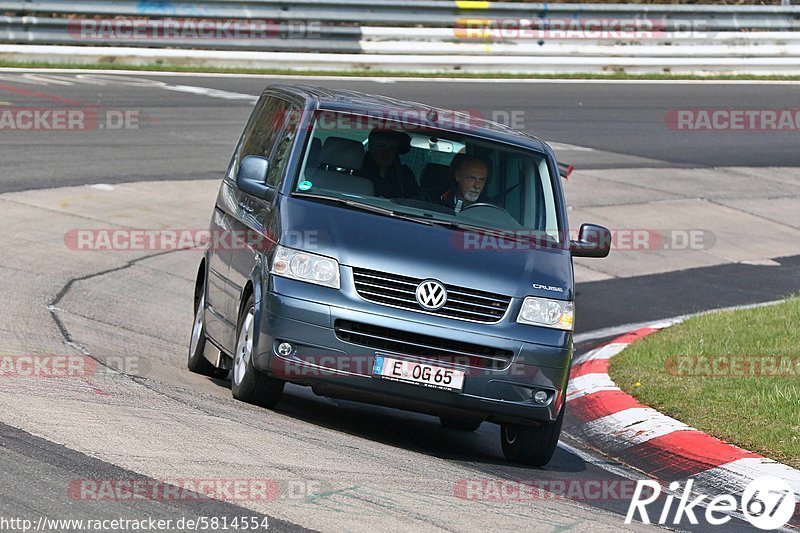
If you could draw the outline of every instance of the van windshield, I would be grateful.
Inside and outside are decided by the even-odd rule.
[[[512,147],[465,134],[424,128],[418,125],[374,119],[370,117],[321,110],[316,116],[301,170],[293,190],[295,194],[337,201],[344,205],[360,205],[376,212],[420,219],[430,223],[535,236],[557,243],[561,241],[557,204],[551,177],[544,154]]]

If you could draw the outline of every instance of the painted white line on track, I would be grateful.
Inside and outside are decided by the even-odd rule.
[[[462,78],[444,77],[353,76],[311,75],[289,74],[249,74],[206,72],[189,72],[95,69],[42,68],[0,67],[0,72],[84,73],[111,74],[116,73],[139,76],[211,77],[249,79],[287,79],[341,81],[370,81],[378,83],[397,82],[429,82],[433,83],[444,82],[467,83],[546,84],[597,84],[704,85],[712,84],[721,85],[800,85],[800,81],[794,80],[636,80],[610,79],[578,79],[532,78],[517,79],[501,78]]]
[[[548,145],[555,150],[564,151],[594,152],[595,150],[592,148],[564,143],[558,142],[547,142]]]
[[[185,85],[170,85],[162,81],[152,80],[145,78],[131,78],[125,75],[91,74],[81,74],[71,77],[67,77],[38,74],[22,73],[24,74],[0,74],[0,80],[43,86],[55,85],[62,86],[78,86],[82,85],[97,86],[117,86],[160,89],[231,100],[239,100],[254,103],[259,99],[258,95],[235,92],[206,87]]]
[[[161,88],[172,91],[201,95],[229,100],[242,100],[252,102],[254,103],[258,101],[259,96],[210,88],[184,85],[163,85]]]

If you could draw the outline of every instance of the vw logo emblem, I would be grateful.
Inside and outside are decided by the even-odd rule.
[[[447,300],[447,291],[443,284],[435,280],[425,280],[418,285],[415,292],[416,298],[420,306],[427,310],[437,310],[444,306]]]

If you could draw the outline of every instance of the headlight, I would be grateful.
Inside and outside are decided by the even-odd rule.
[[[339,289],[340,285],[339,264],[335,259],[329,258],[303,251],[288,248],[277,244],[269,273],[289,278]]]
[[[541,326],[570,331],[573,330],[574,322],[574,303],[565,301],[553,300],[535,297],[526,297],[523,303],[516,321],[521,323]]]

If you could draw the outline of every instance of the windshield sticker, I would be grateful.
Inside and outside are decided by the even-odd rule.
[[[310,190],[313,186],[312,182],[307,180],[306,180],[299,182],[298,187],[299,190],[304,191]]]

